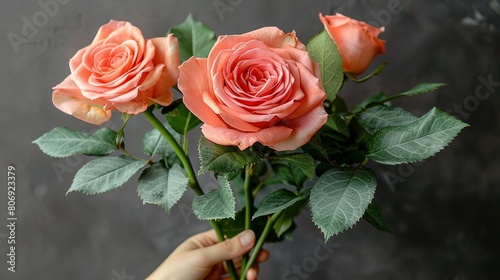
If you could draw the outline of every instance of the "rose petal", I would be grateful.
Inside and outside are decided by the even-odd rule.
[[[325,98],[326,98],[326,94],[319,84],[318,78],[312,73],[301,64],[297,64],[297,68],[299,69],[300,73],[300,84],[302,92],[306,93],[302,99],[300,99],[301,106],[299,107],[288,116],[287,119],[293,119],[301,116],[305,114],[311,110],[315,107],[319,107],[323,108],[322,104]]]
[[[93,43],[97,42],[98,41],[106,39],[113,31],[120,27],[125,26],[131,26],[131,23],[123,21],[110,20],[110,22],[100,27],[93,41]]]
[[[224,36],[220,36],[210,52],[207,59],[207,64],[210,68],[210,73],[215,73],[223,70],[221,68],[226,66],[226,62],[230,55],[234,52],[233,47],[236,45],[255,39],[251,37],[246,37],[239,35],[226,35]],[[213,62],[217,59],[218,61],[217,63]]]
[[[250,36],[257,39],[261,41],[266,45],[273,48],[281,48],[287,46],[297,47],[299,41],[294,32],[286,33],[286,35],[283,31],[276,27],[264,27],[241,35],[243,36]]]
[[[78,66],[82,64],[82,58],[88,48],[84,48],[80,50],[70,59],[69,65],[72,74],[75,71]]]
[[[256,132],[260,130],[260,128],[251,124],[251,123],[246,122],[240,118],[238,118],[239,115],[228,113],[223,110],[228,108],[223,106],[220,106],[222,110],[222,111],[218,114],[225,123],[230,127],[234,127],[243,132]],[[270,120],[269,116],[265,116],[267,120],[264,121]]]
[[[149,89],[156,85],[160,80],[164,71],[165,65],[161,64],[160,65],[156,65],[156,66],[153,71],[149,72],[143,82],[139,85],[138,89],[142,91],[148,90]]]
[[[327,121],[328,115],[322,105],[314,108],[306,114],[299,118],[289,121],[285,123],[286,127],[293,129],[293,131],[288,138],[282,141],[276,142],[277,143],[268,146],[278,151],[294,150],[302,146],[308,142],[312,137]]]
[[[163,71],[158,82],[155,86],[150,99],[151,100],[161,105],[166,106],[172,102],[172,95],[170,88],[176,84],[179,77],[179,72],[180,58],[177,39],[171,33],[165,38],[157,38],[151,39],[155,47],[155,55],[152,62],[156,65],[164,65]]]
[[[130,101],[122,103],[116,102],[112,102],[113,107],[114,106],[115,110],[117,110],[124,113],[131,114],[138,114],[143,112],[148,108],[148,104],[147,102],[143,100],[138,100],[140,101]]]
[[[179,67],[180,73],[178,84],[179,88],[183,94],[183,99],[184,103],[188,109],[205,123],[209,125],[227,127],[212,110],[203,101],[203,94],[210,90],[208,81],[207,66],[207,58],[198,58],[192,57],[186,61]]]
[[[152,97],[147,98],[154,103],[155,103],[159,104],[163,106],[167,106],[171,104],[172,102],[172,98],[173,96],[171,91],[169,90],[171,89],[167,89],[167,90],[162,92],[162,93],[157,96],[156,97],[153,93]]]
[[[111,116],[111,110],[103,110],[103,102],[96,100],[92,101],[85,98],[81,93],[77,86],[73,81],[69,75],[62,83],[54,87],[52,99],[54,106],[65,113],[92,124],[99,125],[109,120]]]
[[[122,103],[131,101],[137,98],[139,94],[139,88],[137,87],[133,88],[130,91],[121,93],[117,95],[113,98],[106,98],[111,102],[117,102]]]
[[[166,38],[156,38],[150,39],[153,43],[155,47],[155,54],[152,62],[156,65],[163,64],[165,65],[165,69],[166,75],[164,83],[170,87],[176,84],[179,76],[179,72],[180,58],[178,46],[178,40],[172,34],[168,34]]]
[[[220,145],[238,146],[242,151],[257,142],[270,146],[285,140],[289,137],[292,132],[292,129],[282,126],[275,126],[252,133],[243,133],[240,131],[234,129],[222,127],[217,127],[204,124],[201,128],[203,133],[206,138]]]
[[[145,49],[145,40],[142,33],[140,29],[134,26],[130,25],[125,25],[119,27],[115,30],[110,33],[104,40],[101,44],[115,44],[119,45],[128,40],[134,40],[138,45],[137,51],[135,54],[135,63],[136,63],[143,59],[143,52]]]
[[[283,48],[284,51],[289,55],[290,59],[302,65],[309,70],[309,71],[314,72],[315,68],[315,63],[311,60],[307,51],[301,50],[288,46]]]

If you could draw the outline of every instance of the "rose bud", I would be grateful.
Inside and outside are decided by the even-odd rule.
[[[343,68],[344,72],[351,73],[355,75],[361,74],[368,68],[375,56],[385,52],[385,41],[378,39],[378,35],[384,31],[384,27],[377,28],[360,21],[355,20],[338,13],[332,16],[328,15],[324,17],[320,12],[319,17],[323,24],[325,29],[336,45],[342,58]]]

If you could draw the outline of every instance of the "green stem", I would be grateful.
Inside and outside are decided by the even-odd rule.
[[[156,117],[151,110],[147,110],[143,112],[143,113],[146,118],[162,135],[171,146],[176,154],[179,158],[183,165],[187,173],[188,178],[191,181],[189,185],[196,195],[200,196],[204,194],[204,193],[200,186],[195,173],[192,165],[189,158],[183,149],[166,128]],[[231,279],[236,280],[238,279],[235,268],[234,264],[231,260],[226,262]],[[224,236],[220,227],[215,221],[210,221],[211,225],[214,229],[218,237],[221,242],[225,240]]]
[[[252,174],[252,165],[248,165],[246,168],[245,175],[244,187],[245,199],[245,206],[246,204],[245,211],[245,229],[250,229],[251,225],[251,219],[253,204],[253,195],[251,189],[250,183]]]
[[[262,248],[269,233],[272,227],[283,211],[284,210],[280,210],[272,215],[271,217],[268,217],[268,219],[264,229],[254,248],[249,260],[248,261],[246,265],[244,266],[242,272],[241,270],[240,280],[246,280],[246,275],[254,263],[259,252]]]
[[[173,149],[176,154],[179,158],[183,165],[187,173],[189,180],[191,181],[189,185],[192,188],[196,195],[202,195],[203,191],[200,186],[198,182],[197,178],[191,163],[187,155],[177,141],[173,137],[169,131],[166,128],[156,117],[150,110],[143,111],[143,113],[147,119],[162,135],[167,141]]]
[[[359,79],[358,79],[351,73],[345,73],[345,74],[348,78],[354,82],[359,83],[360,83],[364,82],[368,80],[372,77],[379,74],[385,67],[388,64],[386,63],[385,62],[380,65],[371,73],[367,76],[363,78]]]
[[[246,166],[245,173],[244,187],[245,203],[245,230],[250,229],[251,229],[251,220],[253,205],[253,193],[252,193],[250,184],[252,173],[252,167],[254,167],[250,164],[251,165]],[[246,267],[245,266],[248,260],[248,254],[246,254],[242,256],[242,267]]]
[[[193,113],[189,112],[186,122],[185,127],[184,125],[183,144],[183,149],[186,155],[187,153],[188,155],[188,139],[187,134],[188,136],[188,130],[192,115],[192,114]]]
[[[232,280],[238,280],[236,269],[232,260],[228,260],[230,261],[226,261],[226,265],[229,273]],[[220,227],[219,226],[216,221],[210,221],[211,226],[212,226],[215,231],[218,238],[221,242],[225,240],[225,238]]]
[[[271,170],[270,172],[267,172],[267,173],[260,181],[258,185],[254,188],[253,193],[253,198],[255,199],[257,196],[259,191],[265,186],[265,182],[268,178],[274,174]]]
[[[257,186],[254,190],[252,194],[253,196],[253,198],[255,198],[260,190],[265,184],[264,180],[262,180]]]

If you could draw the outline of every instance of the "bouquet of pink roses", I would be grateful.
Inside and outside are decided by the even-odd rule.
[[[55,106],[64,112],[89,123],[99,125],[109,121],[114,110],[123,114],[123,124],[117,132],[106,127],[89,134],[58,127],[34,141],[44,153],[54,157],[66,157],[78,154],[99,157],[88,162],[78,171],[68,192],[78,191],[87,194],[97,194],[118,188],[139,171],[138,194],[144,203],[156,204],[169,212],[189,187],[197,195],[191,206],[198,219],[209,220],[221,241],[245,229],[253,229],[258,239],[253,252],[258,252],[265,242],[280,241],[295,228],[294,218],[309,205],[314,222],[324,234],[325,240],[351,227],[363,218],[380,230],[387,230],[380,209],[373,200],[378,176],[365,165],[369,161],[391,165],[422,161],[432,156],[449,144],[467,124],[435,108],[419,117],[402,108],[391,105],[393,99],[428,93],[444,85],[433,83],[421,83],[404,92],[390,95],[384,92],[377,93],[350,109],[338,94],[344,82],[363,82],[380,73],[386,64],[377,67],[371,74],[358,78],[369,67],[374,57],[385,52],[384,41],[377,37],[383,30],[341,15],[325,16],[319,15],[325,30],[310,40],[306,45],[297,38],[295,32],[286,33],[276,27],[266,27],[238,35],[215,36],[213,30],[189,17],[181,24],[170,29],[166,37],[145,39],[139,29],[128,22],[112,21],[102,26],[91,44],[77,52],[70,61],[71,74],[54,88],[52,99]],[[129,119],[141,113],[154,129],[144,135],[142,143],[144,155],[132,155],[125,147],[125,128]],[[195,172],[188,151],[188,133],[202,124],[198,146],[201,169]],[[218,188],[207,191],[200,186],[198,175],[212,171],[218,182]],[[251,267],[257,253],[243,257],[242,276]],[[232,280],[237,278],[234,264],[227,262]]]

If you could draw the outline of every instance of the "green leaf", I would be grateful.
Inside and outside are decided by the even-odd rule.
[[[290,232],[295,227],[294,222],[294,218],[299,215],[302,210],[307,204],[308,200],[304,199],[297,202],[285,209],[274,223],[273,228],[277,236],[278,237],[282,237],[286,233]]]
[[[110,154],[116,150],[116,146],[115,142],[116,136],[116,132],[107,128],[103,128],[91,134],[72,131],[64,127],[57,127],[46,133],[32,143],[37,144],[42,151],[46,154],[53,157],[66,157],[79,154],[98,156],[104,156]]]
[[[258,217],[272,214],[281,210],[283,210],[291,206],[297,202],[306,198],[306,196],[299,196],[292,192],[288,190],[284,189],[280,189],[273,192],[264,197],[252,219],[254,219]]]
[[[209,220],[231,218],[235,218],[235,200],[229,181],[223,176],[219,176],[218,181],[219,185],[218,189],[213,190],[203,195],[195,197],[193,201],[193,210],[195,214],[199,219],[204,220]]]
[[[308,154],[303,153],[301,154],[296,154],[282,155],[274,157],[272,157],[272,160],[282,161],[294,166],[301,170],[307,177],[312,179],[315,178],[315,162],[312,156]]]
[[[448,145],[454,138],[467,124],[433,107],[433,109],[412,123],[406,125],[385,127],[376,132],[368,141],[368,152],[367,157],[379,163],[391,165],[405,163],[410,163],[423,160],[432,156]]]
[[[98,194],[118,188],[122,185],[139,170],[147,164],[147,161],[143,160],[139,160],[128,156],[120,156],[114,157],[99,158],[91,161],[86,164],[78,171],[68,192],[77,191],[87,194]]]
[[[169,113],[175,109],[182,104],[183,104],[183,99],[184,98],[180,97],[174,100],[168,105],[161,108],[161,114],[165,115]]]
[[[178,40],[181,62],[188,60],[191,56],[200,57],[207,57],[216,40],[214,31],[202,23],[194,20],[190,14],[184,22],[170,29],[168,33],[172,33]]]
[[[264,186],[276,185],[283,184],[283,180],[277,176],[270,176],[264,180]]]
[[[169,168],[175,165],[176,164],[180,165],[178,166],[183,166],[181,161],[177,155],[176,153],[173,153],[168,156],[163,157],[164,162],[166,167]]]
[[[346,103],[341,96],[336,96],[335,100],[331,103],[332,110],[328,113],[334,112],[338,113],[347,112],[349,111],[349,109]],[[323,103],[326,104],[328,103]]]
[[[301,169],[297,165],[284,163],[284,162],[278,160],[276,161],[271,161],[270,163],[274,173],[281,181],[283,183],[295,186],[301,188],[303,184],[307,179],[307,177]]]
[[[145,205],[147,203],[157,205],[165,209],[168,214],[172,206],[177,203],[187,189],[188,179],[183,168],[176,164],[167,169],[164,162],[158,162],[143,171],[138,181],[138,194]]]
[[[404,109],[399,107],[385,106],[376,106],[360,112],[361,113],[356,114],[356,119],[361,126],[370,134],[374,134],[374,133],[382,128],[389,126],[396,126],[405,125],[414,121],[419,118],[408,111]]]
[[[390,97],[392,99],[405,96],[410,96],[424,94],[435,90],[441,87],[447,85],[444,83],[421,83],[404,92]]]
[[[202,122],[198,118],[189,111],[186,106],[182,103],[175,109],[166,114],[166,118],[174,130],[179,134],[184,135],[192,129],[198,126]]]
[[[384,103],[397,98],[410,96],[426,94],[439,88],[446,85],[447,84],[441,83],[421,83],[402,93],[390,96],[378,102],[379,104]]]
[[[201,167],[198,174],[201,174],[210,171],[221,174],[235,172],[245,167],[246,165],[258,162],[260,158],[258,154],[247,149],[242,152],[237,146],[224,146],[216,144],[207,139],[202,135],[199,140],[199,146],[198,144]]]
[[[322,142],[322,140],[319,133],[318,133],[313,136],[309,142],[305,144],[302,148],[305,152],[309,154],[315,159],[319,161],[329,161],[328,156],[327,150],[325,148]]]
[[[122,113],[123,124],[122,125],[118,131],[115,140],[116,146],[122,148],[120,149],[125,149],[125,141],[124,143],[125,134],[124,130],[128,122],[132,117],[133,116],[132,114]]]
[[[376,175],[370,170],[361,166],[357,168],[337,167],[331,169],[323,174],[318,180],[311,191],[310,198],[310,203],[313,222],[323,231],[326,241],[332,236],[352,227],[363,215],[374,195],[376,187]]]
[[[143,149],[144,153],[150,156],[158,155],[163,156],[168,156],[175,153],[173,149],[170,145],[157,129],[154,129],[144,135],[142,143],[143,143]],[[163,124],[172,135],[177,142],[180,142],[181,136],[172,129],[169,124]]]
[[[308,53],[312,60],[319,63],[321,71],[323,83],[328,100],[333,101],[343,84],[344,76],[341,57],[335,44],[326,31],[323,31],[310,40],[307,46]]]
[[[391,231],[387,225],[383,217],[382,212],[379,206],[376,202],[372,201],[368,206],[365,213],[364,212],[363,218],[377,229],[381,231],[387,232],[391,232]]]
[[[348,120],[349,121],[351,116],[344,116],[340,114],[335,114],[335,113],[330,115],[326,122],[325,126],[347,137],[351,136],[350,135],[348,124]],[[344,118],[346,117],[347,119]]]

